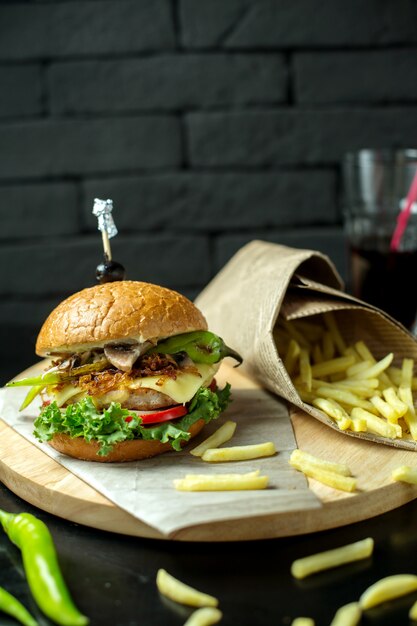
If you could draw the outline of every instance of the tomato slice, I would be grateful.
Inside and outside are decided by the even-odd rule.
[[[184,405],[178,405],[173,407],[155,412],[149,412],[143,413],[137,412],[138,417],[142,418],[142,425],[152,424],[167,421],[181,417],[187,414],[188,410]],[[124,420],[130,421],[129,416]]]
[[[210,391],[215,392],[217,389],[217,382],[215,378],[213,378],[213,379],[208,387]]]

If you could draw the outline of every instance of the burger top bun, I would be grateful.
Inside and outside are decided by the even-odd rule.
[[[97,285],[74,294],[62,302],[53,310],[44,323],[39,333],[36,344],[36,353],[40,356],[47,356],[51,353],[80,352],[97,347],[101,347],[110,342],[126,341],[143,342],[188,332],[207,329],[207,323],[203,315],[190,300],[175,291],[149,283],[132,281],[116,281]]]

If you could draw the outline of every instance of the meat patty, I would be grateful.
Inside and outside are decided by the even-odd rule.
[[[126,388],[117,388],[103,394],[98,393],[93,396],[96,407],[100,409],[108,407],[111,402],[115,402],[120,403],[123,408],[146,411],[151,410],[155,410],[168,407],[177,404],[172,398],[165,394],[148,388],[138,388],[134,390],[129,390]],[[76,403],[85,395],[85,391],[71,397],[63,406]]]
[[[177,404],[167,394],[144,388],[138,388],[134,392],[130,391],[128,398],[122,403],[122,407],[135,410],[156,410]]]

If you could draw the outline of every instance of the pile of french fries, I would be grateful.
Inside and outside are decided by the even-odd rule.
[[[417,378],[413,376],[414,368],[414,359],[404,358],[400,367],[393,366],[394,356],[392,351],[378,361],[363,340],[358,341],[353,345],[347,345],[337,323],[335,314],[329,312],[315,316],[317,321],[298,320],[288,321],[280,316],[274,334],[278,352],[293,383],[302,400],[320,410],[333,420],[340,430],[372,433],[388,439],[411,439],[417,441],[417,418],[413,395],[413,391],[417,390]]]

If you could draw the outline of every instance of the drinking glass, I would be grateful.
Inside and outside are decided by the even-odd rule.
[[[365,149],[354,153],[349,153],[345,156],[343,164],[344,198],[344,218],[350,253],[350,285],[353,295],[382,309],[411,330],[415,322],[417,310],[417,202],[412,204],[410,218],[397,250],[391,250],[391,241],[400,211],[404,208],[407,196],[417,171],[417,149],[395,150],[373,150]]]

